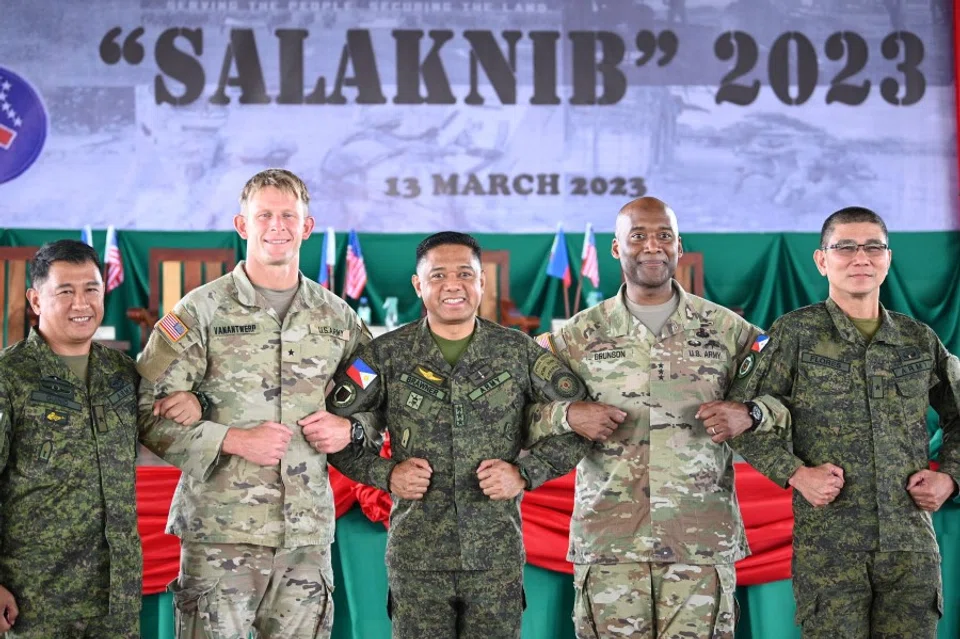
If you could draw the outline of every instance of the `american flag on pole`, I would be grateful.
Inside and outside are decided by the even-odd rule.
[[[599,272],[598,259],[594,233],[591,223],[587,223],[586,226],[584,243],[581,258],[581,276],[587,278],[596,289],[599,285]]]
[[[336,262],[336,243],[334,231],[332,227],[327,227],[323,242],[320,267],[317,280],[324,287],[332,290],[332,284],[333,274]]]
[[[124,280],[124,269],[117,239],[117,235],[115,227],[111,225],[107,229],[105,258],[106,272],[106,292],[108,293],[117,288]]]
[[[364,289],[367,282],[367,273],[359,241],[355,231],[351,229],[349,236],[347,247],[346,259],[347,271],[344,288],[344,292],[346,296],[355,299],[359,299]]]

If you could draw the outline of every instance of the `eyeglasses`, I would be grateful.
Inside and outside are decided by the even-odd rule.
[[[825,251],[832,250],[839,256],[846,258],[853,258],[857,253],[860,248],[863,248],[865,255],[869,258],[881,257],[888,249],[888,245],[884,243],[875,243],[875,242],[859,244],[852,242],[841,242],[827,246],[821,248]]]

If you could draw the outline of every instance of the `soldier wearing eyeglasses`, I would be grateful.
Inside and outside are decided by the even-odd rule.
[[[823,223],[820,247],[813,255],[817,268],[829,280],[829,299],[787,314],[772,324],[767,345],[743,364],[728,398],[744,400],[760,395],[773,395],[791,410],[792,422],[788,428],[750,432],[730,442],[754,467],[780,485],[793,487],[794,529],[793,587],[797,606],[796,619],[806,637],[934,637],[943,608],[939,553],[930,513],[958,494],[960,471],[960,361],[945,348],[931,328],[907,316],[886,310],[878,299],[892,259],[885,222],[871,210],[851,206],[834,213]],[[928,469],[927,405],[938,411],[944,433],[939,472]]]

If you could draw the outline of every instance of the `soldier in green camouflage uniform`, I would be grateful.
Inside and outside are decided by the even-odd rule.
[[[740,362],[749,352],[760,331],[731,311],[686,292],[672,277],[682,250],[674,213],[662,202],[650,197],[629,202],[618,215],[612,256],[620,260],[626,282],[616,296],[571,318],[559,331],[537,338],[583,379],[594,403],[576,403],[568,413],[570,427],[598,442],[578,467],[568,558],[575,566],[574,622],[578,638],[734,637],[735,615],[735,562],[747,554],[748,548],[734,490],[733,454],[723,440],[752,425],[786,420],[786,409],[772,398],[757,399],[758,420],[751,420],[745,407],[722,401]],[[583,428],[580,411],[607,416],[606,429]],[[722,427],[714,423],[715,416],[730,413]]]
[[[174,591],[180,639],[245,639],[252,627],[261,639],[301,639],[330,636],[333,617],[331,552],[335,523],[333,495],[328,478],[326,454],[347,446],[351,437],[348,421],[315,411],[338,365],[370,337],[357,316],[341,299],[298,272],[299,248],[315,224],[307,212],[308,194],[302,182],[290,172],[272,169],[253,176],[244,189],[235,226],[247,243],[247,258],[233,272],[191,292],[157,324],[137,368],[141,372],[140,421],[145,428],[144,441],[158,455],[184,470],[171,506],[167,531],[182,539],[181,570]],[[151,414],[154,398],[171,390],[202,390],[210,400],[209,418],[190,429],[179,428]],[[318,443],[307,442],[307,433],[321,433]]]
[[[91,341],[103,315],[103,288],[98,257],[85,243],[66,240],[42,246],[32,262],[33,285],[27,295],[40,323],[26,339],[0,352],[0,632],[17,639],[56,639],[60,637],[100,639],[138,639],[142,565],[137,523],[135,490],[137,377],[134,362],[124,354]]]
[[[733,400],[764,393],[779,397],[792,413],[791,428],[742,436],[733,441],[734,447],[761,472],[780,485],[794,487],[794,591],[797,607],[796,619],[806,637],[901,637],[933,639],[942,610],[940,560],[930,514],[955,493],[960,475],[960,362],[948,353],[931,328],[909,317],[887,311],[879,302],[879,287],[887,275],[891,258],[884,221],[868,209],[852,208],[839,211],[826,220],[814,261],[830,283],[828,300],[784,315],[770,329],[768,346],[744,364],[732,391]],[[939,413],[944,434],[940,472],[928,470],[927,404]]]
[[[583,385],[569,370],[526,335],[476,317],[482,289],[479,246],[469,235],[449,232],[428,237],[418,248],[415,286],[427,309],[426,318],[383,335],[361,350],[337,374],[335,388],[328,401],[331,412],[354,416],[389,431],[392,460],[355,445],[331,457],[330,462],[350,478],[392,492],[393,504],[386,556],[390,589],[389,605],[394,639],[497,638],[519,637],[523,606],[522,573],[524,557],[519,504],[521,493],[573,470],[589,443],[573,433],[541,440],[526,453],[529,421],[556,414],[562,422],[566,405],[585,396]]]

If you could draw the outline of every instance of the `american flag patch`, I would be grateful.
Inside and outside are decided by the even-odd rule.
[[[175,343],[185,336],[189,332],[187,328],[177,316],[173,313],[169,312],[157,323],[156,328],[160,330],[170,341]]]

